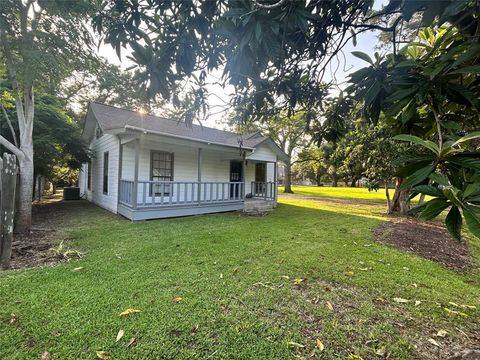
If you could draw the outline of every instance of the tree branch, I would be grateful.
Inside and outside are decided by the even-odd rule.
[[[3,16],[0,15],[0,40],[3,46],[6,63],[9,78],[12,83],[12,88],[15,99],[16,108],[19,128],[21,133],[25,125],[25,116],[23,108],[23,104],[21,99],[19,95],[19,90],[13,56],[8,40],[7,35],[5,31],[5,25],[4,21]]]
[[[16,158],[23,158],[24,156],[23,152],[9,141],[7,139],[0,135],[0,145],[2,145],[15,155],[18,157]]]
[[[15,132],[9,117],[4,106],[3,105],[0,100],[0,105],[2,109],[2,111],[6,119],[8,125],[10,129],[14,143],[15,146],[18,147],[18,144]]]
[[[255,1],[255,6],[262,9],[269,10],[277,8],[282,6],[286,1],[287,0],[279,0],[279,1],[273,4],[268,5],[262,4],[257,1]]]

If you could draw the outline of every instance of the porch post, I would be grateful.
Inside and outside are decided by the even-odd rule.
[[[198,173],[197,175],[198,183],[197,200],[200,205],[201,199],[201,191],[202,171],[202,149],[198,147],[197,162]]]
[[[274,163],[274,190],[273,188],[274,201],[277,201],[277,168],[278,156],[276,160]]]
[[[139,166],[140,146],[140,139],[136,138],[138,139],[135,139],[135,153],[134,174],[134,182],[132,198],[133,204],[133,208],[137,210],[137,206],[138,186],[138,178]]]
[[[119,204],[122,197],[122,191],[124,191],[124,189],[122,186],[121,179],[122,181],[122,175],[123,155],[123,146],[121,142],[121,138],[119,136],[119,160],[118,177],[118,181],[117,200],[117,204]]]
[[[242,160],[242,180],[243,184],[242,189],[242,200],[245,200],[246,190],[246,177],[245,170],[246,172],[245,160]]]

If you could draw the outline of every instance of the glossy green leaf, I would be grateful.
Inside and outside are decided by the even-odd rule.
[[[462,197],[463,199],[467,199],[472,196],[475,196],[480,195],[480,183],[474,183],[467,185],[467,186],[463,192],[463,196]]]
[[[428,140],[424,140],[416,136],[412,135],[404,134],[403,134],[393,137],[393,139],[404,141],[408,141],[426,148],[430,150],[436,154],[439,154],[440,152],[438,145],[433,142]]]
[[[365,61],[372,65],[374,65],[373,61],[372,60],[369,55],[363,52],[359,51],[354,51],[350,53],[352,54],[352,55]]]
[[[442,174],[433,173],[429,175],[429,179],[430,179],[440,185],[445,186],[450,186],[449,178]]]
[[[455,141],[452,145],[453,146],[459,145],[461,143],[475,139],[480,138],[480,131],[476,131],[476,132],[469,133],[469,134]]]
[[[431,164],[429,165],[424,167],[418,170],[408,177],[401,187],[403,189],[407,189],[420,183],[429,177],[430,174],[435,170],[436,166],[436,164]]]
[[[436,217],[443,211],[451,205],[452,204],[445,199],[441,199],[437,198],[427,202],[425,207],[424,210],[419,213],[418,218],[422,220],[430,220],[435,218]]]
[[[461,240],[462,217],[458,207],[452,206],[446,218],[445,223],[448,230],[452,237],[457,240]]]
[[[480,65],[477,65],[473,66],[469,66],[458,69],[450,72],[449,74],[476,74],[480,73]]]
[[[439,197],[441,198],[445,197],[442,191],[441,191],[437,188],[431,185],[418,185],[413,188],[412,191],[423,194],[428,195],[435,197]]]
[[[480,220],[478,216],[475,212],[468,208],[464,208],[463,210],[463,214],[468,228],[473,235],[480,239]]]
[[[463,167],[476,170],[480,170],[480,159],[478,159],[470,157],[465,157],[456,156],[452,157],[448,157],[448,162],[456,165]]]

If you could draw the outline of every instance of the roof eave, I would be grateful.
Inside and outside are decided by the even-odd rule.
[[[215,145],[227,147],[239,149],[239,146],[235,145],[216,142],[205,140],[190,137],[171,134],[158,131],[150,130],[130,125],[125,125],[124,129],[127,130],[142,132],[145,134],[159,135],[179,139],[192,141],[206,144],[211,145]],[[254,151],[254,148],[246,147],[241,148],[250,151]],[[121,129],[111,129],[111,131],[119,131],[116,133],[119,133]]]

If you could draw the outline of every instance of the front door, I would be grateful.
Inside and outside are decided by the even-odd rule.
[[[266,180],[266,164],[264,163],[256,163],[255,168],[255,181],[258,182],[265,182]]]
[[[255,180],[253,192],[255,196],[259,197],[263,197],[265,194],[266,186],[265,181],[266,183],[266,164],[264,163],[256,163],[255,166]]]
[[[242,162],[240,161],[231,161],[230,164],[230,182],[234,183],[237,182],[242,182],[243,180],[243,171]],[[240,191],[241,187],[240,184],[230,184],[230,198],[238,199],[241,196]]]

